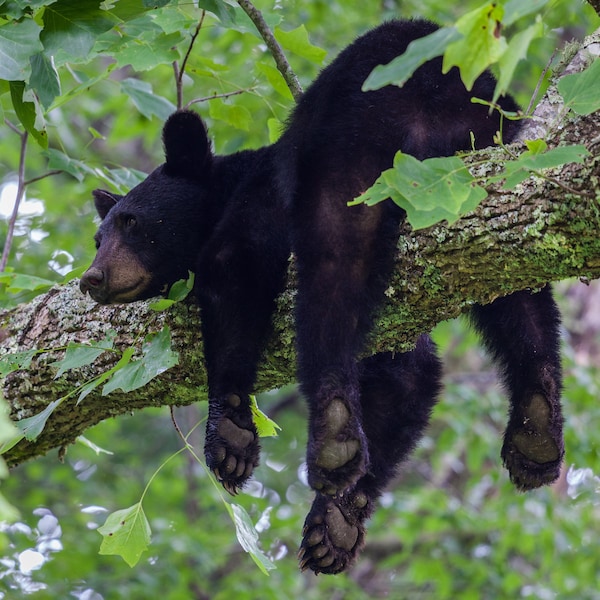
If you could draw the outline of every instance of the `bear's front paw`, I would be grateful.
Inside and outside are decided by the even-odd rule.
[[[323,412],[320,419],[316,418],[312,423],[314,430],[308,445],[307,461],[308,467],[308,480],[311,487],[317,491],[330,495],[334,495],[353,486],[365,473],[368,460],[367,454],[367,442],[359,423],[352,416],[344,401],[335,396]]]
[[[536,488],[553,482],[559,477],[564,451],[564,445],[562,435],[562,418],[552,418],[552,411],[549,403],[542,394],[534,394],[521,416],[512,417],[507,429],[502,450],[502,459],[509,472],[511,480],[517,488],[524,491]]]
[[[364,544],[365,530],[364,525],[369,509],[367,496],[362,492],[349,492],[343,496],[333,497],[317,494],[304,525],[303,538],[298,555],[301,570],[311,569],[315,573],[335,574],[346,570],[355,560]]]
[[[252,474],[253,470],[258,465],[260,450],[257,431],[253,422],[249,401],[244,402],[239,395],[232,394],[223,399],[210,401],[205,446],[205,455],[207,464],[226,490],[232,495],[236,495]]]

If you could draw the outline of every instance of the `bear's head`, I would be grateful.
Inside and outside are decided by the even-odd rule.
[[[213,156],[204,123],[196,113],[189,111],[177,111],[167,121],[162,132],[166,162],[155,170],[141,183],[123,197],[101,189],[94,191],[95,206],[102,222],[95,237],[97,253],[93,263],[81,278],[80,288],[98,302],[104,304],[127,302],[148,298],[163,292],[174,282],[188,276],[188,271],[193,270],[204,238],[211,225],[210,191]]]

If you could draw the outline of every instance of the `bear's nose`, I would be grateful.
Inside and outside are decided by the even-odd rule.
[[[84,294],[89,291],[92,296],[94,291],[101,290],[104,286],[106,282],[104,273],[102,270],[95,267],[90,267],[82,276],[80,282],[80,289]]]

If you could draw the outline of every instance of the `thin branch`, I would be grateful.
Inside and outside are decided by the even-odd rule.
[[[28,135],[27,131],[21,132],[12,124],[6,120],[7,125],[16,132],[21,138],[21,145],[19,161],[18,181],[17,192],[12,214],[9,221],[7,234],[0,262],[0,272],[4,272],[6,268],[13,241],[15,228],[20,204],[24,195],[25,187],[25,163]]]
[[[183,78],[188,60],[191,54],[192,49],[203,25],[206,13],[206,11],[202,10],[200,19],[193,34],[189,45],[180,68],[176,60],[174,61],[173,66],[176,84],[177,104],[178,111],[182,108],[183,102]]]
[[[7,119],[5,119],[5,124],[16,133],[20,136],[22,133],[17,126]]]
[[[64,171],[59,169],[55,170],[53,170],[46,173],[42,175],[29,179],[24,182],[24,185],[27,186],[31,184],[46,178],[52,176],[64,173]]]
[[[227,98],[249,92],[254,90],[254,88],[248,88],[220,94],[214,94],[210,96],[203,97],[192,100],[186,104],[184,108],[188,108],[194,104],[201,103],[216,99],[223,98]]]
[[[299,99],[303,92],[302,88],[283,51],[263,17],[260,11],[248,0],[237,0],[238,3],[252,21],[265,42],[275,61],[277,68],[282,75],[295,100]]]
[[[556,49],[552,54],[550,58],[547,62],[545,67],[539,77],[534,91],[531,97],[530,102],[525,114],[528,115],[532,114],[533,111],[538,102],[538,96],[540,89],[551,66],[556,56],[557,52]]]

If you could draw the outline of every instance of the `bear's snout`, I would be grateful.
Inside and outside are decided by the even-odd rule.
[[[106,280],[104,272],[100,269],[95,267],[90,267],[82,276],[80,282],[80,290],[85,294],[89,292],[91,297],[98,302],[102,302],[102,298],[105,294],[106,286]]]

